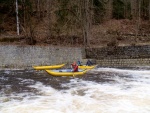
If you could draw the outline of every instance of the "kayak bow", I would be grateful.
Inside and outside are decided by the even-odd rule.
[[[51,69],[55,69],[63,67],[65,64],[59,64],[61,65],[57,65],[45,66],[33,66],[34,69],[39,70]]]
[[[79,67],[79,69],[92,69],[96,67],[98,65],[87,66],[89,65],[82,65],[77,67]]]

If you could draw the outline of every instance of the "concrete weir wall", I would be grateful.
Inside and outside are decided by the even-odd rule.
[[[26,68],[24,69],[28,68],[32,68],[32,66],[39,65],[52,65],[64,63],[70,63],[76,60],[81,60],[83,56],[82,52],[82,48],[78,48],[64,47],[60,47],[42,46],[27,46],[9,45],[0,45],[0,68]]]

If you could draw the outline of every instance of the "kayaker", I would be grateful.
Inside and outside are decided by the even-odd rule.
[[[77,64],[79,65],[77,66],[81,66],[82,65],[80,61],[78,60]]]
[[[94,65],[93,64],[89,59],[86,64],[88,66]]]
[[[78,66],[75,61],[72,65],[71,63],[71,66],[73,70],[73,72],[78,72]]]

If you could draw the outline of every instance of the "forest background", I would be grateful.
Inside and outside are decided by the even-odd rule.
[[[46,45],[69,46],[79,46],[90,47],[113,46],[136,45],[144,45],[150,44],[150,0],[0,0],[0,43],[2,44],[37,45]]]

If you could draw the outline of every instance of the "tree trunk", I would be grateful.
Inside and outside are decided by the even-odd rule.
[[[41,16],[40,11],[40,0],[37,0],[37,9],[38,15],[38,19],[39,21]]]
[[[131,0],[131,11],[132,19],[136,20],[137,14],[137,0]]]
[[[51,37],[52,35],[51,31],[52,25],[52,16],[51,18],[52,14],[51,16],[52,4],[52,0],[47,0],[47,12],[48,26],[48,37]]]
[[[23,0],[23,8],[24,12],[23,16],[24,15],[23,20],[24,24],[23,22],[24,25],[24,28],[27,29],[26,26],[27,28],[26,21],[26,0]]]
[[[129,1],[127,0],[123,0],[124,4],[124,18],[129,18],[130,16],[131,15],[129,10],[128,9],[128,5]]]
[[[149,10],[148,8],[149,16],[149,21],[150,19],[150,0],[149,1]]]
[[[83,28],[84,40],[84,47],[85,47],[89,46],[90,42],[89,44],[90,34],[90,16],[89,12],[90,14],[89,6],[89,2],[91,1],[87,0],[82,0],[84,1],[81,0],[83,4],[83,5],[80,6],[83,7],[82,10],[83,19],[82,17]]]
[[[106,20],[112,19],[113,14],[112,16],[113,12],[113,0],[107,0],[105,7],[106,8],[105,19]]]
[[[18,10],[18,0],[16,0],[16,18],[17,30],[17,35],[20,35],[19,28],[19,23]]]
[[[139,32],[141,19],[141,0],[138,0],[138,9],[137,13],[138,13],[137,19],[136,23],[137,21],[136,26],[137,26],[136,29],[136,40],[135,41],[137,42],[138,37],[137,37]]]

